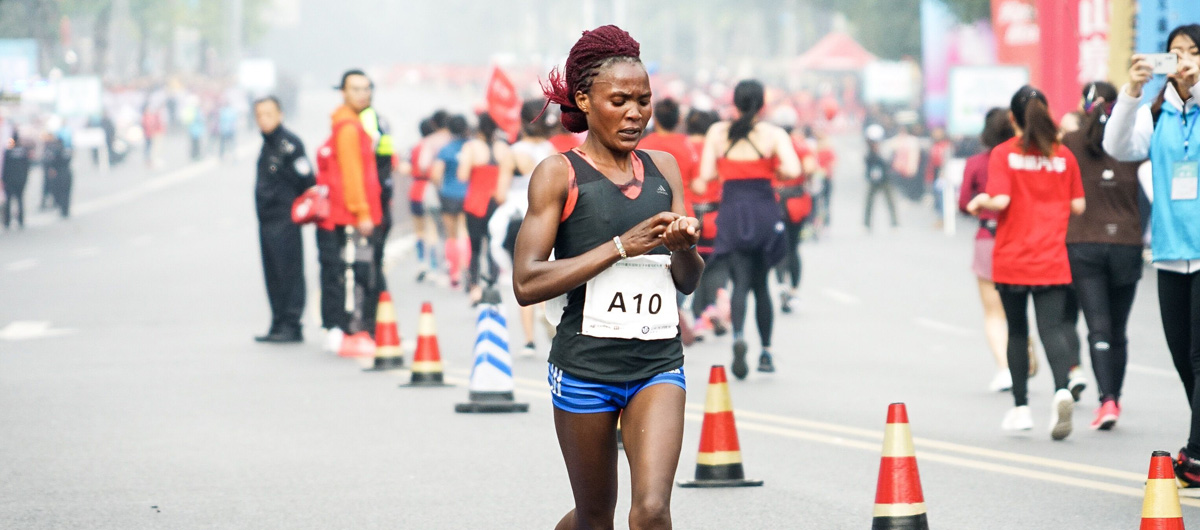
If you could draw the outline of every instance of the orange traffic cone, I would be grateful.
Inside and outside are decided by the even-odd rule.
[[[715,364],[711,369],[706,399],[705,409],[694,481],[680,482],[678,486],[691,488],[698,487],[731,487],[762,486],[763,480],[749,480],[745,478],[733,411],[724,366]]]
[[[338,356],[348,358],[369,357],[374,356],[376,347],[374,341],[366,331],[361,331],[356,333],[347,335],[343,339],[338,352]]]
[[[382,371],[400,368],[404,365],[403,353],[400,346],[400,339],[394,306],[390,294],[382,290],[376,312],[377,316],[375,339],[376,343],[374,366],[364,371]]]
[[[906,409],[904,403],[894,403],[889,406],[876,494],[872,530],[928,530],[926,511]]]
[[[418,324],[418,340],[412,366],[410,383],[400,386],[448,386],[443,381],[443,368],[440,356],[436,332],[436,325],[430,302],[423,302]]]
[[[1173,461],[1170,453],[1165,451],[1153,451],[1146,483],[1140,530],[1185,530],[1178,493],[1178,487],[1173,469]]]

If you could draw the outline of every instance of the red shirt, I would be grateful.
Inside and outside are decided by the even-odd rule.
[[[959,208],[963,213],[967,213],[967,206],[972,199],[979,194],[985,192],[988,180],[987,174],[991,150],[970,157],[965,161],[964,176],[960,192]],[[998,218],[998,214],[989,210],[981,210],[977,218],[982,221],[994,221]],[[975,239],[993,239],[992,233],[985,228],[979,227]]]
[[[792,144],[803,169],[805,160],[816,155],[806,139],[799,139],[792,137]],[[776,174],[774,183],[775,187],[788,187],[804,185],[810,175],[803,172],[799,177],[791,179],[785,179],[781,178]]]
[[[412,179],[409,192],[409,198],[410,202],[422,202],[426,187],[429,181],[428,177],[420,166],[419,162],[424,143],[422,142],[415,145],[411,152],[411,173]]]
[[[690,185],[695,176],[698,169],[699,157],[699,151],[694,150],[686,135],[675,133],[651,133],[642,138],[638,146],[640,150],[657,150],[667,152],[675,158],[678,164],[685,191],[685,203],[690,204],[694,201],[690,189]]]
[[[833,175],[833,169],[837,159],[836,153],[833,149],[826,147],[822,147],[817,149],[817,163],[825,173],[827,179],[831,179]]]
[[[556,151],[563,153],[571,150],[582,144],[582,139],[578,136],[569,132],[557,134],[549,138],[548,141],[555,147]]]
[[[694,167],[693,176],[684,178],[687,180],[687,193],[686,197],[694,204],[720,203],[721,197],[723,179],[719,172],[717,177],[707,183],[706,193],[699,195],[695,195],[691,188],[691,181],[699,176],[700,167],[699,158],[703,150],[704,142],[703,138],[697,139],[690,139],[689,142],[692,148],[697,154],[697,162]]]
[[[1070,284],[1072,280],[1065,241],[1070,215],[1070,200],[1085,197],[1076,157],[1065,147],[1057,144],[1053,157],[1024,153],[1017,137],[997,146],[990,155],[986,191],[991,196],[1006,195],[1012,198],[1008,208],[1000,212],[993,259],[993,276],[996,283],[1033,286]]]

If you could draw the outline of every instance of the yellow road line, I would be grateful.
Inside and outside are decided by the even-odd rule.
[[[1144,494],[1143,488],[1116,484],[1101,481],[946,454],[937,451],[956,453],[1060,470],[1144,483],[1145,477],[1135,473],[1077,463],[933,440],[918,438],[913,443],[918,447],[917,454],[918,461],[927,461],[1093,490],[1141,499]],[[738,430],[754,432],[879,453],[884,432],[860,428],[766,413],[735,409]],[[517,394],[549,400],[549,392],[545,382],[522,378],[515,378]],[[703,405],[688,402],[686,409],[693,412],[685,412],[685,420],[699,423],[703,421]],[[1182,506],[1200,507],[1200,499],[1180,498]],[[469,382],[465,378],[446,376],[447,381],[465,385]],[[408,371],[396,371],[406,377]]]

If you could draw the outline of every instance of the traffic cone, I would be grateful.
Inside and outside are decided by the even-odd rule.
[[[361,331],[356,333],[346,335],[342,341],[341,345],[338,352],[338,357],[351,358],[370,357],[375,355],[376,346],[374,341],[366,331]]]
[[[894,403],[889,406],[876,494],[872,530],[928,530],[926,511],[906,409],[904,403]]]
[[[732,405],[728,389],[725,368],[721,365],[714,365],[711,369],[707,392],[705,409],[694,481],[680,482],[679,486],[688,488],[707,487],[734,487],[761,486],[763,481],[745,479]]]
[[[443,369],[436,334],[436,325],[430,302],[423,302],[418,324],[418,340],[411,370],[411,377],[410,382],[400,386],[447,386],[443,380]]]
[[[1145,492],[1142,511],[1141,530],[1185,530],[1178,493],[1178,487],[1173,469],[1173,461],[1170,453],[1165,451],[1153,451],[1145,488]]]
[[[474,348],[475,357],[469,384],[469,402],[455,405],[455,411],[461,413],[488,412],[528,412],[528,404],[514,402],[514,385],[512,371],[512,358],[509,351],[508,334],[505,318],[499,311],[500,295],[495,289],[489,287],[484,290],[479,306],[479,314],[477,318],[477,337]]]
[[[400,346],[400,338],[396,320],[394,305],[389,293],[385,290],[381,292],[376,312],[376,330],[375,337],[376,343],[374,363],[373,367],[365,369],[365,371],[383,371],[401,368],[404,364],[403,353]]]

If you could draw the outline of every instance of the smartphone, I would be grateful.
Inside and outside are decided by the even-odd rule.
[[[1145,55],[1147,61],[1152,67],[1152,73],[1156,75],[1170,75],[1176,73],[1178,66],[1178,56],[1173,53],[1156,53]]]

